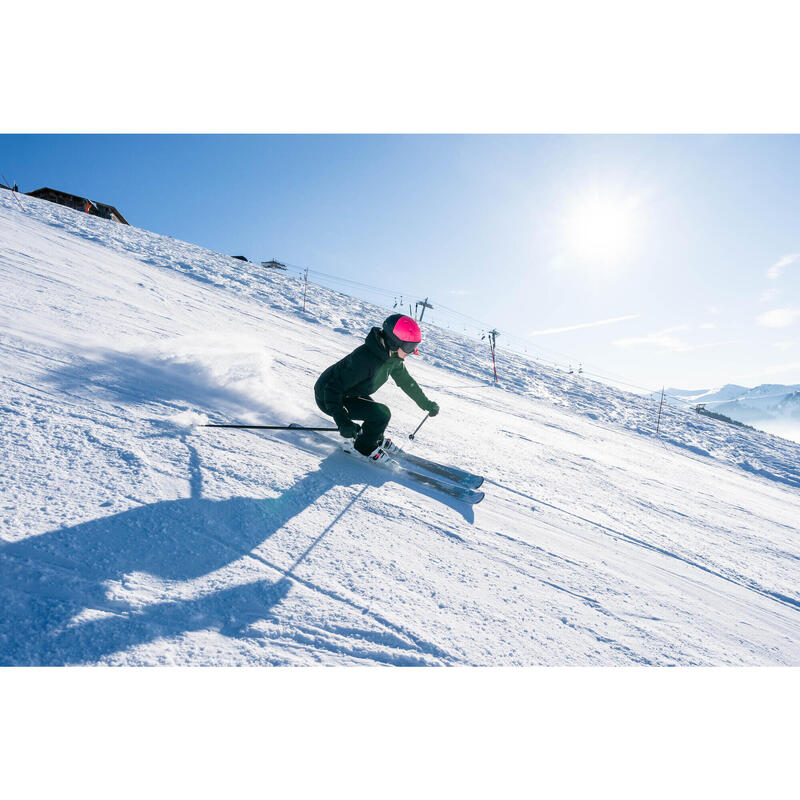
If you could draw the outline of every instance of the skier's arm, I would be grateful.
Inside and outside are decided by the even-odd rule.
[[[438,414],[438,406],[427,398],[422,389],[408,372],[403,365],[401,365],[391,373],[393,379],[396,383],[421,409],[430,413],[435,408]]]

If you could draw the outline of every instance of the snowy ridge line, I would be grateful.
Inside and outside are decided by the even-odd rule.
[[[737,402],[740,398],[736,398],[724,400],[700,400],[688,401],[682,398],[675,398],[674,396],[665,394],[665,396],[669,396],[686,403],[693,404],[711,405],[712,404],[725,404]],[[784,397],[787,393],[783,392],[781,393],[763,395],[758,395],[751,399],[767,399],[775,397]]]

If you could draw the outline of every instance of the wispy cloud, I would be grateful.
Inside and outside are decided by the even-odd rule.
[[[612,345],[619,347],[628,348],[647,346],[676,351],[684,350],[688,347],[686,343],[676,337],[659,333],[654,333],[644,337],[627,338],[615,340]]]
[[[760,298],[760,302],[763,303],[770,302],[776,298],[780,294],[780,290],[776,288],[771,288],[764,290]]]
[[[797,342],[792,340],[786,340],[778,342],[774,342],[772,346],[784,352],[793,348],[797,345]]]
[[[744,375],[736,376],[736,381],[747,381],[782,374],[787,374],[790,380],[796,381],[796,377],[800,372],[800,361],[770,366],[758,372]]]
[[[800,253],[790,254],[782,257],[773,265],[769,268],[766,274],[768,278],[773,280],[778,278],[785,269],[788,266],[800,260]]]
[[[710,322],[699,325],[700,329],[715,329],[717,328],[717,324],[713,322]]]
[[[640,314],[633,314],[620,317],[587,323],[578,324],[559,328],[535,331],[528,333],[530,337],[560,333],[615,323],[638,318]]]
[[[474,292],[465,290],[460,290],[455,289],[447,291],[447,294],[454,296],[464,296],[474,294]]]
[[[725,340],[701,344],[695,344],[691,345],[686,348],[687,351],[693,351],[713,348],[731,345],[737,345],[742,344],[742,339],[728,339],[730,340]]]
[[[794,373],[800,373],[800,361],[797,361],[789,363],[777,365],[764,369],[762,374],[766,375],[770,375],[793,372]]]
[[[800,309],[785,308],[783,309],[775,309],[760,315],[756,319],[757,323],[762,326],[773,328],[779,328],[791,326],[795,319],[800,316]]]
[[[717,347],[738,343],[738,340],[729,340],[707,343],[699,343],[685,340],[673,334],[691,330],[691,325],[681,325],[662,330],[643,337],[627,338],[615,340],[612,345],[625,348],[641,347],[646,348],[653,348],[675,352],[686,352]],[[713,322],[699,327],[705,328],[714,327]]]
[[[682,324],[684,325],[675,326],[668,328],[658,332],[655,336],[661,336],[674,333],[687,331],[691,329],[691,326],[687,324]]]

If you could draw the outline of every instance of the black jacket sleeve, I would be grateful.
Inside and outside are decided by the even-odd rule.
[[[404,365],[400,364],[391,374],[393,379],[400,388],[423,410],[427,411],[430,405],[430,402],[413,377],[409,374]]]

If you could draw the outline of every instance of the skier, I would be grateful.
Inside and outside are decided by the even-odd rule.
[[[355,451],[376,461],[384,459],[397,447],[383,436],[392,414],[386,405],[375,402],[370,395],[382,386],[390,375],[399,387],[423,410],[435,417],[439,412],[438,404],[428,399],[420,387],[407,371],[403,362],[408,355],[418,353],[417,348],[423,337],[416,321],[405,315],[393,314],[386,319],[381,327],[373,327],[362,345],[338,362],[327,368],[318,379],[314,388],[316,402],[321,411],[333,418],[342,437],[354,440]],[[364,423],[359,426],[352,420],[359,420]]]

